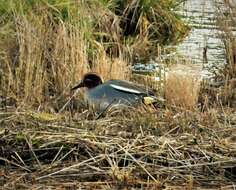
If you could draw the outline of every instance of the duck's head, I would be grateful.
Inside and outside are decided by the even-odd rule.
[[[75,90],[79,88],[84,87],[88,89],[91,89],[103,83],[102,79],[98,74],[94,73],[89,73],[85,74],[79,84],[73,87],[71,90]]]

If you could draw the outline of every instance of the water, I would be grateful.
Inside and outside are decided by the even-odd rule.
[[[184,40],[177,48],[177,51],[183,55],[191,59],[193,63],[203,64],[203,69],[209,69],[209,68],[224,64],[225,61],[224,56],[224,49],[223,44],[219,36],[220,32],[216,24],[215,12],[216,12],[215,2],[212,0],[187,0],[183,5],[181,11],[178,13],[183,16],[185,21],[192,27],[192,29],[189,34]],[[221,6],[219,3],[218,1],[218,5]]]
[[[183,20],[191,26],[191,30],[188,35],[181,43],[176,46],[176,53],[181,55],[190,62],[196,65],[200,65],[202,68],[201,75],[204,75],[204,77],[211,77],[213,72],[217,70],[217,68],[225,64],[224,47],[223,43],[220,37],[221,32],[217,26],[216,22],[216,5],[223,8],[223,4],[218,0],[218,3],[214,0],[188,0],[181,5],[180,9],[177,13],[183,17]],[[159,61],[156,61],[156,64],[150,68],[155,68],[155,65],[159,65]],[[137,64],[143,71],[149,67],[145,68],[140,67],[141,64]],[[181,63],[181,59],[179,62]]]

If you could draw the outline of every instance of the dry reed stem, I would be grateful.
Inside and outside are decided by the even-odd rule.
[[[195,71],[195,73],[191,73],[190,67],[178,65],[178,66],[171,69],[167,74],[167,78],[165,84],[165,96],[168,105],[173,105],[184,108],[188,109],[192,109],[197,106],[199,93],[200,91],[200,84],[201,80],[199,76],[196,74],[199,74],[199,71]]]
[[[14,15],[16,26],[16,40],[15,45],[4,47],[4,54],[11,50],[12,46],[16,46],[16,54],[14,57],[8,56],[2,58],[5,66],[0,68],[7,68],[3,77],[4,85],[0,86],[7,93],[9,97],[13,97],[19,102],[28,106],[48,104],[49,100],[57,102],[69,95],[69,88],[81,79],[83,74],[90,71],[94,71],[101,75],[105,79],[117,78],[118,79],[127,79],[130,73],[127,58],[123,56],[118,47],[119,54],[119,58],[112,58],[112,56],[107,54],[107,48],[103,42],[99,43],[92,39],[93,43],[89,42],[86,36],[91,32],[86,26],[81,26],[80,23],[74,24],[62,20],[57,23],[49,19],[50,13],[46,11],[44,15],[39,16],[33,15]],[[114,45],[119,43],[119,37],[114,34],[112,38],[117,41]],[[103,30],[111,30],[113,29],[103,23],[107,28]],[[114,22],[109,23],[114,27],[117,27]],[[109,21],[100,21],[104,23]],[[84,14],[88,14],[85,10]],[[109,18],[102,18],[106,20]],[[14,58],[14,64],[12,61]]]
[[[123,59],[125,58],[119,57],[121,58],[110,59],[106,54],[106,52],[102,44],[96,43],[97,49],[97,55],[93,63],[92,70],[92,71],[97,73],[102,76],[104,80],[111,79],[127,79],[130,73],[129,67],[127,61]]]

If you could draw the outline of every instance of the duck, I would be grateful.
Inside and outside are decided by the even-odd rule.
[[[102,78],[97,73],[89,72],[84,75],[81,80],[78,84],[71,88],[72,92],[80,88],[85,88],[84,98],[90,107],[94,108],[97,112],[102,112],[106,110],[111,107],[121,108],[122,107],[137,106],[141,104],[149,105],[157,102],[157,99],[153,91],[135,83],[123,80],[113,79],[103,82]]]

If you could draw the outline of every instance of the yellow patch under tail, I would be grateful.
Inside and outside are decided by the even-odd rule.
[[[157,100],[155,97],[146,96],[148,97],[144,97],[143,100],[143,101],[145,105],[149,105],[154,103],[158,101]]]

